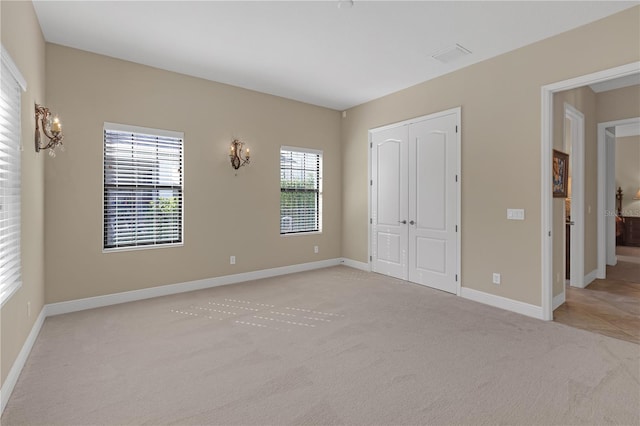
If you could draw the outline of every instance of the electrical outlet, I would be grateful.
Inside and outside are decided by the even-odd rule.
[[[496,284],[500,284],[501,282],[501,274],[499,273],[493,273],[493,283]]]
[[[29,300],[27,303],[27,308],[28,318],[32,317],[31,316],[31,304]]]
[[[234,256],[230,256],[230,263],[231,265],[235,265],[236,263],[236,257]]]
[[[317,246],[314,246],[314,253],[317,254],[319,253],[319,246],[315,245]]]

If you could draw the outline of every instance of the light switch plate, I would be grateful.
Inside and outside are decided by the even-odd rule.
[[[512,220],[524,220],[525,218],[525,213],[524,209],[507,209],[507,219]]]

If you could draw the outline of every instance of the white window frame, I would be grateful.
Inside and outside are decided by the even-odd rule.
[[[21,73],[4,46],[0,46],[3,86],[7,82],[13,86],[9,89],[18,91],[17,100],[17,105],[13,105],[17,114],[17,123],[12,123],[11,127],[15,127],[15,140],[5,140],[3,145],[9,145],[9,149],[16,149],[16,155],[12,160],[17,161],[13,170],[8,170],[7,176],[18,188],[16,204],[17,208],[13,217],[14,221],[13,228],[18,227],[14,236],[7,247],[2,249],[7,251],[13,259],[13,272],[6,271],[3,263],[0,263],[0,308],[22,287],[21,227],[21,209],[22,205],[21,194],[22,189],[21,174],[21,153],[22,149],[21,136],[21,128],[22,124],[21,115],[21,94],[27,90],[27,82]],[[0,192],[0,209],[5,203],[5,195]],[[0,229],[0,243],[5,244],[2,228]],[[2,262],[5,255],[0,252],[0,262]],[[7,281],[7,275],[12,278]],[[9,75],[5,75],[7,71]]]
[[[104,122],[102,142],[103,144],[103,167],[102,176],[103,180],[102,185],[103,192],[102,213],[102,249],[103,253],[119,252],[126,251],[159,249],[164,248],[184,246],[184,221],[185,201],[184,190],[185,174],[184,133],[175,131],[151,128],[116,123]],[[104,150],[105,139],[104,135],[106,131],[115,131],[164,137],[176,138],[182,140],[182,145],[181,196],[180,241],[176,242],[159,243],[136,245],[131,245],[116,247],[105,247],[105,229],[106,225],[105,208],[105,196],[106,192],[105,171],[105,148]]]
[[[315,149],[290,146],[286,146],[282,145],[279,152],[282,155],[282,151],[290,151],[300,153],[305,153],[317,155],[319,156],[318,185],[317,195],[318,193],[317,210],[317,229],[306,231],[288,232],[282,233],[282,222],[283,218],[281,214],[279,215],[280,221],[279,230],[282,237],[322,234],[323,220],[323,177],[324,173],[323,168],[324,166],[323,151]],[[279,166],[281,172],[279,177],[280,181],[280,193],[282,193],[282,174],[281,163]],[[279,205],[281,207],[280,202]]]

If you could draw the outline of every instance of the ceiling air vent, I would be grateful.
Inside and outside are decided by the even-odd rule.
[[[469,50],[459,45],[460,44],[455,44],[454,46],[448,47],[437,52],[432,55],[432,59],[433,58],[443,63],[450,63],[471,53]]]

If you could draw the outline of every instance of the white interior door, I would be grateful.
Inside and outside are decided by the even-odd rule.
[[[373,133],[371,138],[372,184],[372,213],[371,217],[372,235],[371,247],[372,261],[372,271],[407,280],[408,215],[407,156],[408,127],[404,125]]]
[[[584,288],[586,284],[584,278],[584,264],[585,206],[584,183],[585,151],[584,136],[585,123],[584,115],[570,104],[565,103],[564,107],[565,115],[565,139],[570,156],[570,173],[571,181],[570,188],[571,192],[570,223],[571,227],[570,236],[570,277],[569,281],[572,287]]]
[[[371,259],[373,271],[421,284],[452,293],[457,293],[459,268],[459,157],[460,137],[458,130],[460,119],[460,109],[458,108],[371,131]]]
[[[616,202],[615,159],[616,161],[615,152],[616,148],[615,139],[615,135],[611,130],[615,131],[615,127],[605,130],[606,170],[606,177],[605,181],[606,187],[605,191],[606,195],[605,199],[606,209],[610,214],[604,216],[606,221],[606,264],[613,266],[617,265],[616,246]],[[606,278],[606,266],[602,270],[604,276],[598,278]]]
[[[457,291],[457,190],[457,137],[456,132],[457,114],[453,113],[418,122],[410,126],[409,133],[409,210],[409,277],[410,281],[453,293]]]

